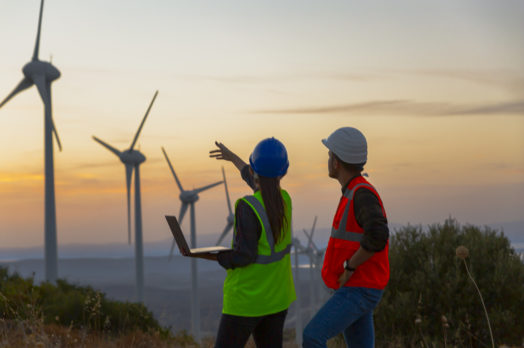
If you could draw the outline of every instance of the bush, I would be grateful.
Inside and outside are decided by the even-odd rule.
[[[94,290],[90,287],[77,286],[58,279],[56,286],[47,282],[36,286],[31,278],[25,279],[15,274],[10,276],[6,268],[0,268],[0,317],[9,320],[23,320],[42,319],[45,324],[55,323],[76,328],[82,328],[113,333],[129,332],[139,330],[144,332],[151,331],[157,331],[167,336],[168,330],[161,328],[158,322],[143,304],[113,301],[106,299],[105,294]]]
[[[521,345],[524,334],[524,265],[511,247],[509,241],[502,233],[486,227],[482,229],[474,226],[460,226],[454,219],[448,219],[444,224],[432,225],[426,233],[421,227],[407,226],[394,233],[390,240],[390,258],[391,277],[383,298],[376,310],[375,318],[377,345],[386,346],[393,341],[402,346],[427,345],[435,343],[438,347],[444,343],[462,346],[490,346],[491,341],[485,315],[478,295],[474,286],[468,277],[462,260],[455,257],[455,249],[462,244],[469,249],[468,266],[482,293],[488,312],[496,343]]]

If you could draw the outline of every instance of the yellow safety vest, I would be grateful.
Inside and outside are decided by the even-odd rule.
[[[246,196],[237,201],[235,208],[242,199],[253,209],[260,223],[261,233],[258,243],[258,254],[255,262],[246,266],[228,270],[223,289],[223,313],[232,315],[253,317],[271,314],[286,310],[296,297],[291,267],[290,252],[292,240],[291,235],[291,200],[289,194],[284,190],[280,190],[285,204],[285,213],[287,225],[283,227],[283,235],[279,242],[275,244],[260,191],[255,192],[254,196]],[[237,233],[235,224],[234,234]]]

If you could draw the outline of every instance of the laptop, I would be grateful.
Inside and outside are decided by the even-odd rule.
[[[227,248],[223,246],[219,246],[196,248],[190,249],[182,232],[179,224],[175,216],[165,215],[166,219],[176,242],[179,248],[180,252],[183,256],[196,257],[200,254],[212,253],[215,254],[226,251],[231,251],[231,248]]]

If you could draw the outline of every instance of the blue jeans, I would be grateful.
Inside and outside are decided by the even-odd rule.
[[[381,299],[383,290],[358,287],[342,287],[337,290],[312,319],[305,328],[303,334],[303,348],[322,347],[326,347],[326,342],[331,338],[342,332],[347,346],[351,348],[374,348],[374,340],[373,310]]]

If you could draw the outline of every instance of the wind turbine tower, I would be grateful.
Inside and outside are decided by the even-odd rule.
[[[52,116],[51,83],[60,77],[60,71],[49,62],[39,60],[40,37],[44,0],[41,0],[37,34],[32,60],[23,67],[24,78],[15,88],[0,104],[0,108],[18,93],[36,84],[36,86],[44,105],[44,146],[45,162],[44,166],[45,180],[45,203],[44,226],[45,264],[45,277],[47,281],[54,283],[58,276],[57,237],[55,193],[54,180],[53,137],[54,132],[58,146],[61,152],[61,145]]]
[[[218,185],[222,183],[221,181],[199,188],[191,190],[184,190],[169,159],[165,150],[162,146],[162,151],[173,175],[180,192],[179,198],[182,204],[181,207],[178,221],[181,224],[188,207],[190,207],[190,238],[191,248],[196,248],[196,235],[195,212],[195,204],[199,198],[199,193]],[[192,291],[192,303],[191,307],[192,321],[192,332],[193,336],[197,342],[200,342],[201,335],[200,330],[200,311],[198,290],[197,263],[197,258],[191,258]],[[172,257],[175,244],[174,240],[170,249],[169,260]]]
[[[147,158],[139,151],[134,149],[142,129],[159,91],[156,91],[143,119],[128,150],[120,151],[94,136],[93,139],[116,155],[125,166],[126,176],[128,224],[128,243],[131,243],[131,232],[130,201],[130,189],[133,172],[135,173],[135,227],[135,257],[136,279],[136,294],[138,302],[143,302],[144,294],[143,244],[142,225],[141,199],[140,182],[140,174],[139,167]]]
[[[227,217],[227,222],[225,227],[216,244],[217,245],[219,245],[231,229],[233,228],[234,224],[234,220],[235,218],[232,210],[230,197],[229,195],[227,183],[225,175],[224,168],[222,167],[223,180],[225,188],[227,203],[229,213]]]
[[[311,312],[311,316],[317,303],[316,298],[315,288],[317,283],[315,279],[315,276],[313,267],[318,268],[317,260],[317,256],[320,252],[319,250],[313,241],[313,237],[317,220],[317,216],[315,216],[313,224],[309,235],[305,228],[303,231],[308,239],[307,247],[304,252],[308,255],[310,262],[309,272],[310,274],[310,300],[311,306],[310,305]]]
[[[303,319],[302,312],[302,295],[300,275],[299,254],[305,253],[305,249],[298,238],[293,237],[292,242],[294,250],[295,268],[294,280],[295,284],[296,297],[296,301],[294,305],[295,311],[295,328],[296,342],[298,346],[302,346]]]

